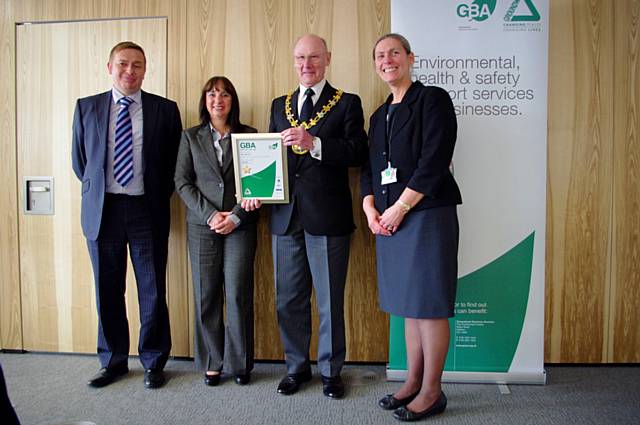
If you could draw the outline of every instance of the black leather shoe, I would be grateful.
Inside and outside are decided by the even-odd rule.
[[[406,406],[408,404],[416,397],[419,392],[418,391],[404,398],[400,399],[395,398],[393,394],[389,394],[380,399],[378,402],[379,407],[385,410],[394,410],[400,407]]]
[[[250,381],[250,373],[245,373],[247,374],[239,374],[235,375],[235,380],[236,384],[241,385],[245,385],[249,383]]]
[[[207,374],[205,373],[204,381],[205,385],[210,386],[215,386],[219,385],[221,377],[220,373],[213,375]]]
[[[440,396],[430,407],[423,411],[419,412],[414,412],[408,409],[404,406],[397,409],[393,412],[393,417],[400,421],[406,422],[411,421],[415,421],[435,415],[444,412],[447,404],[447,399],[443,391]]]
[[[144,384],[146,388],[153,389],[159,388],[163,386],[165,382],[165,377],[163,371],[160,369],[146,369],[144,375]]]
[[[122,376],[128,373],[128,366],[123,366],[121,367],[103,368],[87,382],[87,385],[91,387],[98,388],[104,387],[112,383]]]
[[[312,377],[311,370],[303,372],[294,374],[289,374],[282,379],[279,384],[277,390],[279,394],[288,395],[294,394],[298,391],[301,384],[310,381]]]
[[[345,389],[344,384],[340,376],[328,377],[322,376],[323,388],[323,394],[327,397],[334,399],[339,399],[343,397],[345,393]]]

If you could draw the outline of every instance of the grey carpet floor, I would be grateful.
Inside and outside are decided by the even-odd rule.
[[[148,390],[143,387],[143,369],[134,357],[129,362],[130,372],[127,377],[103,389],[93,389],[86,386],[86,380],[98,370],[97,359],[93,356],[46,354],[26,354],[0,353],[0,362],[4,371],[10,397],[22,424],[62,425],[86,421],[100,425],[133,424],[244,424],[398,424],[389,413],[376,407],[377,398],[398,388],[398,383],[386,381],[384,366],[349,365],[342,371],[348,390],[344,400],[329,400],[322,395],[322,386],[318,374],[294,396],[277,395],[276,387],[284,372],[284,364],[256,364],[250,384],[243,387],[236,385],[232,379],[224,379],[219,387],[207,387],[202,383],[201,374],[193,371],[193,361],[170,360],[166,368],[168,379],[167,386],[157,390]],[[547,368],[547,386],[510,385],[510,394],[502,394],[497,385],[465,384],[445,384],[444,389],[450,401],[445,413],[423,422],[436,424],[640,424],[640,367],[552,367]]]

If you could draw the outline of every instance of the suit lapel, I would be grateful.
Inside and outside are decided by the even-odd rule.
[[[221,140],[221,145],[223,152],[223,159],[222,174],[226,173],[230,167],[232,163],[232,148],[231,144],[232,142],[230,134],[224,144]]]
[[[416,83],[413,83],[405,95],[404,99],[398,106],[394,114],[390,135],[392,140],[395,134],[399,134],[404,126],[406,125],[410,118],[413,112],[413,108],[416,98],[417,92],[414,88]]]
[[[96,119],[96,127],[100,142],[103,143],[104,150],[102,150],[104,157],[101,162],[106,163],[106,155],[108,143],[108,135],[110,114],[110,110],[112,99],[112,91],[104,92],[99,98],[95,105],[96,111],[95,117]]]
[[[380,124],[386,122],[385,116],[387,107],[385,105],[378,110],[376,118],[371,120],[374,126],[370,129],[372,134],[371,140],[377,143],[386,143],[386,130],[385,125]]]
[[[287,147],[287,153],[289,169],[289,173],[293,174],[295,169],[297,168],[298,156],[292,151],[291,147]],[[298,105],[299,87],[291,94],[291,106],[295,119],[299,121]],[[283,113],[286,124],[285,128],[291,127],[286,115],[286,109],[284,104],[283,106]]]
[[[409,106],[405,103],[401,103],[397,108],[393,115],[393,118],[391,122],[390,139],[393,139],[395,135],[399,133],[409,120],[411,113]]]
[[[291,98],[291,106],[296,120],[300,119],[298,110],[298,106],[299,88],[292,93]],[[286,117],[286,110],[285,112],[285,119]]]
[[[143,115],[142,154],[145,164],[149,164],[151,161],[150,154],[154,148],[152,145],[156,139],[155,131],[157,126],[155,124],[158,117],[158,104],[152,97],[148,96],[146,92],[141,91],[141,99]],[[150,167],[145,167],[146,171]]]
[[[200,146],[205,155],[206,160],[208,161],[217,177],[219,177],[222,181],[222,174],[221,169],[216,157],[215,150],[213,146],[213,138],[211,130],[208,124],[201,127],[197,134],[197,142]]]

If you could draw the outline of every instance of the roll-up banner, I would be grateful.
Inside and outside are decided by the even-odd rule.
[[[451,339],[443,380],[450,382],[480,382],[544,384],[544,284],[546,187],[548,0],[391,0],[391,28],[408,39],[416,56],[412,79],[447,89],[453,101],[458,121],[458,136],[453,162],[454,174],[460,186],[464,204],[458,208],[460,224],[459,276],[454,318],[450,319]],[[406,378],[406,358],[403,318],[391,317],[390,354],[387,376],[393,381]]]

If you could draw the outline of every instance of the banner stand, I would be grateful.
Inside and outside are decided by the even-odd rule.
[[[549,0],[391,0],[391,29],[409,39],[415,58],[412,70],[412,80],[444,88],[451,97],[458,121],[457,141],[453,158],[455,177],[461,188],[463,203],[458,209],[460,230],[458,282],[454,316],[449,321],[451,338],[443,376],[444,382],[515,384],[545,384],[544,356],[545,266],[547,148],[547,84]],[[404,380],[407,372],[403,317],[391,316],[388,380]]]
[[[528,373],[524,372],[511,373],[481,372],[449,372],[445,371],[442,378],[442,382],[447,383],[492,384],[521,384],[542,385],[546,385],[546,372],[543,368],[542,372],[532,372]],[[387,368],[386,375],[388,381],[405,381],[407,376],[407,370],[394,370]]]

